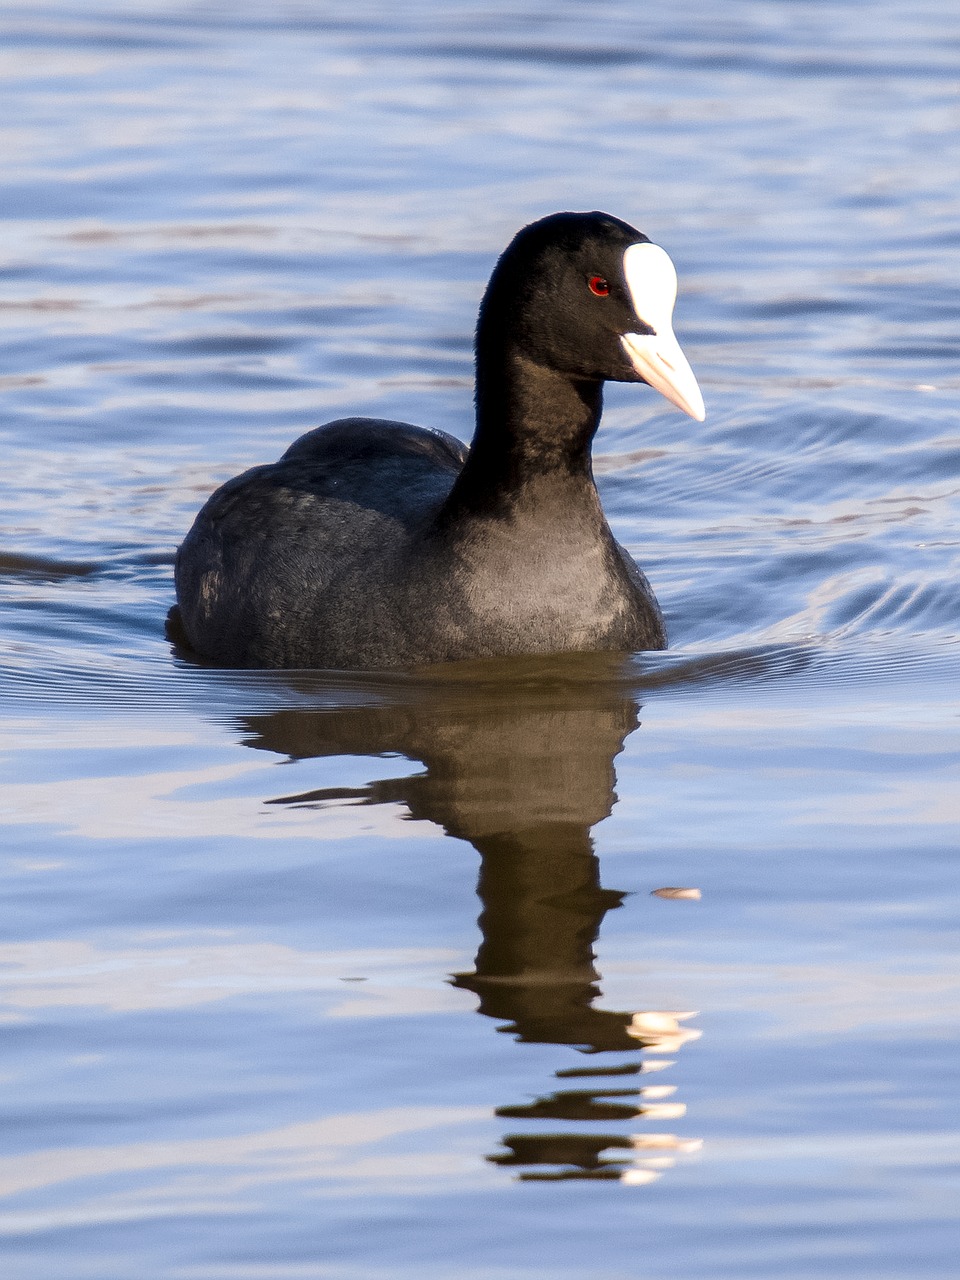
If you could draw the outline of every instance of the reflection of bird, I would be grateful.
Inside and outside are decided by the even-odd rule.
[[[624,660],[609,653],[492,661],[395,682],[373,699],[379,705],[343,705],[323,711],[288,710],[244,720],[248,744],[294,756],[398,753],[425,763],[425,772],[376,782],[349,797],[370,803],[403,802],[415,818],[434,821],[453,837],[470,841],[481,855],[478,891],[484,907],[479,921],[483,935],[475,972],[456,976],[456,984],[478,993],[482,1013],[509,1022],[521,1041],[575,1045],[590,1051],[635,1051],[641,1047],[632,1030],[634,1013],[594,1009],[598,977],[592,948],[605,913],[622,902],[623,893],[603,888],[589,830],[609,814],[615,798],[613,760],[638,718]],[[278,797],[273,803],[304,806],[345,798],[341,788]]]
[[[445,433],[382,420],[349,418],[323,426],[297,440],[276,464],[256,468],[224,485],[205,505],[178,553],[176,579],[182,626],[196,652],[224,666],[386,668],[494,655],[662,648],[666,641],[660,610],[646,579],[609,531],[591,475],[590,448],[600,418],[603,381],[648,382],[693,417],[703,420],[701,392],[671,329],[677,277],[667,254],[632,227],[608,215],[564,213],[540,220],[519,233],[498,261],[482,303],[476,338],[476,431],[470,451]]]
[[[615,799],[613,761],[638,719],[627,663],[611,653],[492,661],[394,679],[338,677],[339,702],[317,710],[295,709],[243,720],[247,745],[295,757],[398,754],[424,762],[425,771],[350,789],[333,788],[277,797],[271,804],[321,805],[347,797],[365,804],[403,802],[414,817],[434,821],[453,837],[471,842],[480,853],[481,943],[473,972],[455,975],[455,985],[477,993],[480,1013],[499,1020],[521,1042],[575,1046],[588,1054],[629,1053],[629,1062],[600,1066],[601,1057],[556,1073],[561,1077],[599,1077],[599,1084],[549,1093],[531,1102],[498,1108],[498,1114],[516,1119],[594,1123],[678,1117],[683,1105],[660,1100],[673,1096],[671,1086],[605,1087],[604,1078],[642,1075],[673,1063],[637,1060],[642,1049],[661,1052],[681,1034],[677,1014],[643,1014],[594,1008],[599,991],[593,946],[606,911],[620,904],[623,893],[603,888],[589,829],[609,814]],[[491,1157],[503,1164],[572,1162],[578,1171],[555,1176],[619,1177],[641,1183],[649,1171],[636,1166],[636,1137],[548,1135],[540,1143],[522,1135],[504,1140],[514,1155]],[[630,1163],[599,1161],[599,1152],[609,1146],[631,1149]],[[680,1139],[660,1134],[655,1145],[675,1148]]]
[[[633,1150],[630,1138],[611,1135],[568,1133],[548,1133],[544,1134],[515,1134],[502,1139],[506,1152],[486,1157],[490,1162],[503,1166],[519,1166],[526,1170],[519,1175],[525,1181],[541,1180],[549,1181],[573,1178],[596,1180],[620,1180],[632,1162]],[[618,1149],[622,1154],[612,1159],[601,1159],[602,1152]],[[537,1166],[565,1166],[562,1173],[538,1170]]]

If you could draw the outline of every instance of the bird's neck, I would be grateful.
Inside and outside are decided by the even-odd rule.
[[[591,444],[599,423],[602,406],[602,382],[576,378],[536,364],[517,351],[485,353],[481,347],[477,357],[476,430],[468,457],[447,503],[448,514],[508,514],[515,517],[525,510],[553,504],[594,509],[602,521],[591,465]]]

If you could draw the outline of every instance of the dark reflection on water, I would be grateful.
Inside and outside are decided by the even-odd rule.
[[[380,780],[362,788],[328,788],[270,799],[274,805],[320,806],[350,798],[364,804],[403,803],[413,818],[430,820],[452,836],[470,842],[480,855],[481,943],[474,972],[455,974],[454,985],[477,993],[480,1011],[521,1042],[574,1046],[586,1053],[626,1053],[638,1058],[643,1049],[675,1048],[694,1033],[681,1031],[675,1013],[614,1011],[594,1007],[601,994],[593,949],[605,914],[622,903],[624,892],[602,887],[590,829],[609,814],[616,799],[613,760],[639,722],[634,672],[622,656],[593,654],[457,665],[418,678],[401,705],[285,710],[241,720],[246,745],[291,757],[398,755],[424,763],[424,773]],[[497,1115],[507,1118],[595,1123],[682,1115],[682,1104],[659,1102],[673,1087],[659,1086],[648,1089],[572,1089],[548,1092],[530,1103],[498,1106]],[[509,1135],[502,1140],[512,1154],[488,1157],[496,1164],[561,1164],[552,1177],[609,1177],[647,1172],[635,1163],[598,1162],[598,1152],[609,1146],[635,1148],[619,1134]],[[637,1073],[667,1065],[658,1059],[616,1065],[615,1074]],[[660,1135],[662,1147],[683,1146],[673,1135]],[[598,1066],[577,1074],[604,1076],[612,1069]]]

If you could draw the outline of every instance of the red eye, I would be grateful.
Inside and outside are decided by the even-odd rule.
[[[588,278],[588,286],[592,293],[599,297],[605,297],[609,295],[610,291],[610,286],[607,280],[603,277],[599,275],[594,275]]]

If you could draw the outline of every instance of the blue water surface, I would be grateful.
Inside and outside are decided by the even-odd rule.
[[[0,440],[0,871],[1,1259],[7,1280],[807,1280],[953,1280],[958,1250],[960,678],[960,272],[960,10],[946,0],[730,1],[722,6],[412,0],[406,4],[0,1]],[[645,388],[611,385],[594,463],[610,523],[653,580],[672,639],[667,654],[483,663],[401,676],[213,671],[190,663],[165,637],[174,550],[212,488],[324,420],[352,412],[422,422],[470,439],[475,309],[496,256],[521,224],[560,208],[608,209],[668,248],[681,277],[676,330],[705,391],[707,422],[695,425]]]

